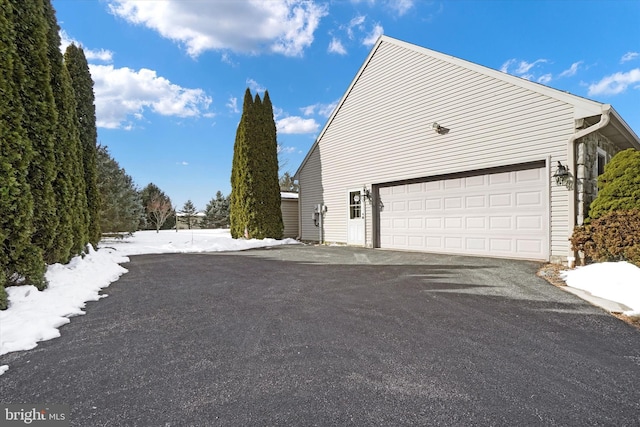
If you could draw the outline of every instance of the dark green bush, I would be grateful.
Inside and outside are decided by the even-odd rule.
[[[627,149],[616,154],[605,167],[605,171],[598,179],[598,185],[599,191],[597,196],[590,206],[589,217],[593,220],[613,211],[624,211],[634,209],[640,209],[640,151],[633,149]]]
[[[4,310],[7,309],[8,305],[8,296],[4,287],[4,285],[0,284],[0,310]]]
[[[640,209],[629,210],[609,212],[598,218],[591,221],[588,225],[576,227],[571,238],[572,248],[577,251],[582,251],[588,261],[602,262],[607,261],[628,261],[640,267]]]

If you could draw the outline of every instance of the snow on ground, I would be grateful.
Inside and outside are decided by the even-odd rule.
[[[632,309],[623,313],[630,316],[640,316],[640,268],[627,262],[606,262],[602,263],[593,264],[562,272],[561,276],[568,286],[584,290],[595,296],[622,304]]]
[[[15,351],[33,349],[39,342],[60,336],[59,327],[70,322],[70,317],[84,314],[85,302],[98,300],[106,296],[99,292],[128,271],[120,265],[129,261],[128,256],[143,254],[236,251],[254,248],[299,243],[292,239],[276,240],[272,239],[256,240],[232,239],[228,230],[182,230],[178,232],[166,230],[159,233],[152,231],[136,232],[133,236],[120,239],[103,239],[97,251],[90,249],[84,257],[76,257],[67,265],[56,264],[49,266],[46,275],[50,286],[42,292],[31,286],[8,287],[9,309],[0,312],[0,355]],[[593,295],[623,304],[631,308],[627,315],[640,315],[640,268],[625,262],[595,264],[563,272],[562,276],[569,286],[585,290]],[[9,368],[4,364],[0,369],[0,376]]]
[[[272,239],[256,240],[232,239],[228,230],[182,230],[178,232],[166,230],[159,233],[152,231],[137,231],[133,236],[120,239],[111,238],[102,240],[97,251],[90,248],[84,257],[75,257],[67,265],[55,264],[48,267],[46,277],[49,283],[49,287],[40,293],[34,286],[14,286],[6,289],[9,297],[9,309],[0,312],[0,355],[11,352],[31,349],[37,346],[38,342],[60,337],[59,327],[70,322],[71,317],[84,314],[83,310],[87,301],[96,301],[108,295],[99,293],[103,288],[107,287],[128,271],[120,265],[129,261],[128,255],[169,253],[237,251],[253,248],[300,243],[293,239],[276,240]],[[9,368],[4,364],[0,369],[0,376]]]

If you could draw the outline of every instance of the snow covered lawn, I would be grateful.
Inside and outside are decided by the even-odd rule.
[[[0,355],[15,351],[33,349],[39,342],[60,336],[59,327],[70,322],[70,317],[83,314],[86,301],[95,301],[107,296],[99,292],[128,271],[119,264],[129,262],[127,256],[143,254],[231,251],[263,247],[299,243],[294,239],[237,240],[231,238],[228,230],[182,230],[178,232],[166,230],[159,233],[152,231],[142,231],[123,239],[103,239],[97,251],[92,250],[83,257],[76,257],[67,265],[56,264],[49,266],[46,275],[50,286],[41,293],[31,286],[8,287],[9,309],[0,312]],[[568,286],[585,290],[596,296],[623,304],[632,309],[624,314],[632,316],[640,315],[640,268],[625,262],[590,265],[563,272],[562,276]],[[0,366],[0,375],[7,370],[8,366]]]

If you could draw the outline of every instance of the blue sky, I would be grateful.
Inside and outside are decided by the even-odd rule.
[[[282,170],[294,173],[362,64],[380,33],[582,96],[613,105],[636,133],[640,134],[640,2],[620,0],[493,1],[333,0],[53,0],[64,45],[73,42],[83,45],[95,84],[99,144],[105,145],[141,189],[152,181],[168,194],[179,209],[190,198],[201,211],[218,190],[230,193],[230,174],[236,128],[241,114],[245,88],[261,94],[268,88],[275,111]]]

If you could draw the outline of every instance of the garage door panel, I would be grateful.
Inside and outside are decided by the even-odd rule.
[[[391,209],[381,209],[379,220],[379,243],[382,248],[421,250],[439,252],[535,259],[548,259],[548,209],[546,168],[531,169],[472,176],[447,180],[431,181],[380,188],[378,193],[383,206],[391,206]]]

